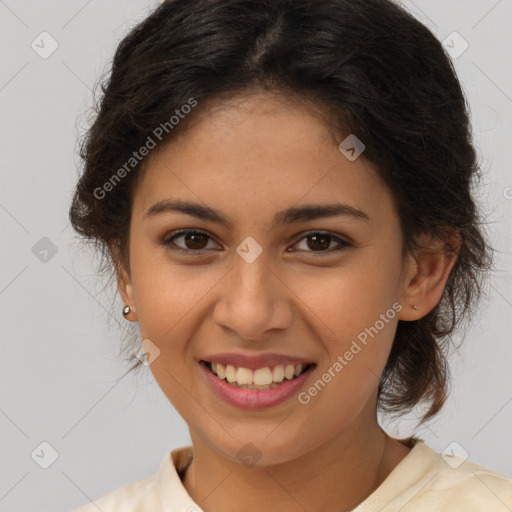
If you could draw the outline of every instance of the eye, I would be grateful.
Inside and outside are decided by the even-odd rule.
[[[211,249],[207,247],[209,241],[213,241],[209,235],[206,232],[197,230],[181,230],[176,232],[170,236],[166,236],[162,242],[163,245],[173,250],[184,253],[199,253]],[[182,239],[184,246],[177,245],[175,241],[179,239]]]
[[[306,252],[319,253],[330,253],[340,251],[350,246],[350,243],[328,232],[322,232],[314,231],[316,232],[311,232],[302,237],[296,245],[303,241],[306,248]],[[338,244],[338,247],[332,250],[328,250],[333,241]]]
[[[172,233],[164,238],[161,243],[166,247],[177,252],[186,253],[190,255],[198,254],[216,247],[208,247],[208,243],[213,241],[211,237],[204,231],[188,229],[189,230],[182,230]],[[305,244],[306,249],[298,249],[306,252],[317,253],[330,253],[340,251],[352,245],[352,244],[328,232],[313,231],[308,233],[304,236],[294,245]],[[333,249],[329,250],[333,241],[339,246]],[[176,241],[181,239],[180,245]]]

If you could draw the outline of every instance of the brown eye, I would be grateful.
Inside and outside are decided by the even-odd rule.
[[[207,233],[201,231],[191,230],[183,230],[175,233],[171,236],[166,237],[162,242],[162,244],[180,252],[188,252],[192,253],[195,251],[201,251],[208,250],[207,244],[211,239]],[[180,239],[182,240],[179,244],[175,241]]]
[[[199,254],[216,247],[208,247],[208,243],[213,241],[211,237],[205,232],[194,230],[182,230],[165,237],[161,244],[170,249],[191,255]],[[340,251],[352,245],[352,244],[330,233],[314,232],[308,234],[301,239],[295,245],[305,242],[306,247],[299,250],[315,254],[322,255]],[[333,242],[339,246],[329,250]],[[176,242],[181,239],[180,243]]]
[[[330,253],[342,250],[352,245],[349,242],[345,241],[340,238],[329,233],[313,232],[303,237],[296,245],[298,245],[304,241],[306,241],[301,250],[312,253]],[[331,250],[328,250],[333,242],[339,246]]]
[[[306,238],[311,242],[308,243],[308,247],[315,251],[320,250],[328,249],[330,245],[331,239],[330,235],[326,235],[320,234],[322,235],[311,235]]]
[[[187,247],[188,248],[194,250],[200,250],[205,248],[207,244],[207,239],[208,237],[203,234],[193,232],[185,234],[183,239]]]

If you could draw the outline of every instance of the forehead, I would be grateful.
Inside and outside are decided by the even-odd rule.
[[[181,198],[216,206],[235,216],[246,210],[263,216],[267,209],[270,216],[287,206],[300,203],[310,204],[342,201],[355,207],[364,205],[368,208],[390,214],[392,197],[380,178],[375,167],[362,156],[351,162],[338,148],[339,142],[328,125],[321,109],[313,106],[266,94],[256,94],[247,97],[234,99],[203,109],[176,138],[156,149],[148,159],[143,177],[135,193],[134,209],[142,213],[158,201],[169,198]]]

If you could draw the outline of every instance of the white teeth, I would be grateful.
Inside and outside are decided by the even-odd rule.
[[[279,383],[283,381],[284,379],[284,369],[283,365],[279,365],[275,366],[272,372],[272,378],[273,382]]]
[[[227,365],[225,369],[225,376],[228,382],[232,383],[236,381],[236,371],[235,367],[231,365]],[[220,365],[220,363],[217,364]]]
[[[226,372],[224,366],[221,364],[217,364],[216,371],[216,372],[220,379],[224,379],[226,376]]]
[[[289,380],[290,380],[294,377],[294,373],[295,369],[293,365],[288,365],[285,367],[284,374],[285,378]]]
[[[291,365],[277,365],[272,369],[269,367],[265,367],[254,370],[242,367],[236,367],[230,364],[226,365],[212,362],[211,365],[212,372],[216,374],[220,379],[226,380],[231,384],[246,387],[250,389],[267,389],[281,383],[285,379],[290,380],[300,375],[303,372],[305,364]]]
[[[269,367],[259,368],[254,371],[253,380],[254,385],[268,385],[272,384],[272,373]]]
[[[249,385],[254,383],[253,380],[253,371],[250,369],[239,367],[236,372],[236,379],[237,383],[241,385],[245,384]]]

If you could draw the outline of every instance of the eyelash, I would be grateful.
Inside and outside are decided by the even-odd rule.
[[[210,249],[186,249],[179,247],[174,244],[174,240],[187,234],[195,234],[204,235],[212,241],[212,239],[207,232],[193,229],[186,229],[177,231],[164,238],[161,243],[166,248],[180,253],[194,256],[196,255],[200,255],[209,250]],[[295,245],[305,239],[314,235],[323,235],[340,244],[341,245],[337,249],[331,250],[332,249],[317,251],[305,251],[312,253],[315,257],[340,251],[352,246],[352,244],[328,232],[318,231],[309,231],[293,245]]]

